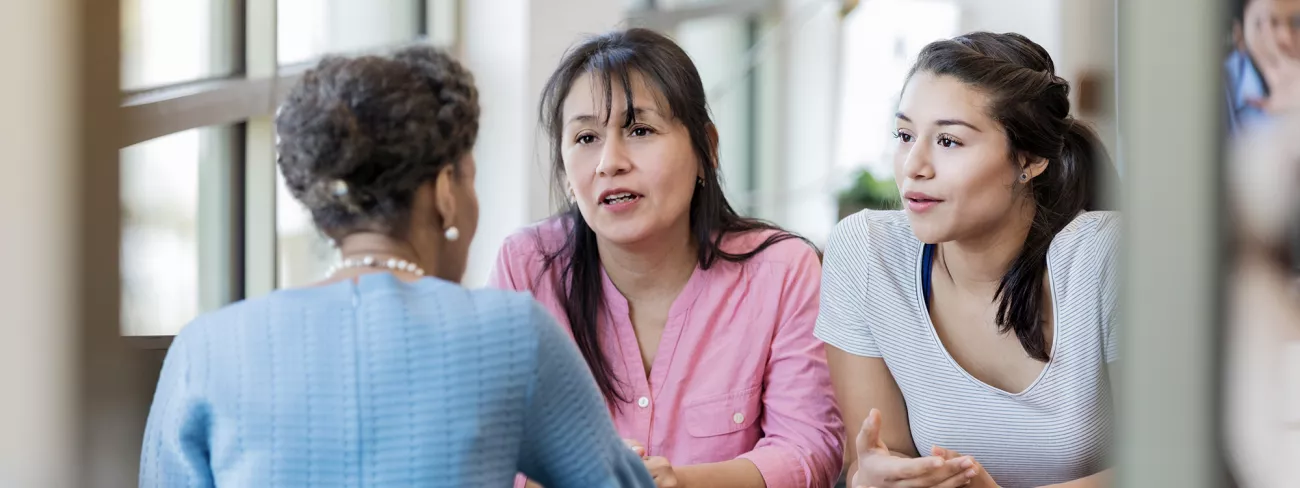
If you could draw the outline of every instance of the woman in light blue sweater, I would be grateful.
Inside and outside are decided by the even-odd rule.
[[[329,58],[304,75],[277,116],[279,166],[293,195],[310,210],[318,227],[336,242],[343,258],[340,266],[317,286],[281,291],[200,317],[176,337],[163,368],[148,421],[141,462],[141,486],[427,486],[452,487],[509,486],[518,471],[552,488],[654,486],[639,457],[618,438],[592,377],[571,340],[527,294],[489,290],[470,291],[458,286],[478,217],[472,150],[478,127],[479,104],[470,73],[443,53],[426,47],[412,47],[387,57]]]

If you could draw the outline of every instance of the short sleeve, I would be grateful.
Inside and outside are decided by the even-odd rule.
[[[1119,287],[1120,254],[1119,250],[1122,222],[1119,213],[1105,212],[1098,229],[1096,240],[1096,250],[1102,259],[1099,279],[1100,287],[1100,312],[1105,362],[1110,363],[1118,360],[1118,321],[1120,320],[1118,303]]]
[[[820,310],[814,331],[815,336],[827,344],[856,355],[870,357],[881,357],[882,355],[867,323],[867,312],[868,302],[866,294],[867,268],[865,257],[870,253],[867,229],[868,220],[865,213],[859,213],[842,220],[832,231],[825,250],[821,290]]]
[[[518,236],[511,236],[503,242],[496,259],[489,273],[488,286],[492,288],[520,291],[528,291],[527,281],[521,276],[524,272],[516,262],[523,257],[515,242]]]

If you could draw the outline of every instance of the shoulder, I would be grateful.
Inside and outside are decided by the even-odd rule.
[[[524,227],[509,235],[505,240],[502,247],[502,253],[506,252],[531,255],[551,254],[557,252],[564,244],[572,225],[567,216],[556,216]]]
[[[922,244],[915,236],[906,215],[900,211],[865,210],[844,218],[833,228],[827,243],[828,266],[833,262],[863,262],[867,257],[882,258],[911,253]],[[832,254],[836,259],[831,259]]]
[[[815,246],[796,234],[780,229],[763,229],[730,234],[724,238],[720,246],[723,251],[732,254],[740,254],[754,251],[770,241],[775,241],[751,257],[748,262],[757,265],[775,265],[790,268],[796,268],[812,265],[819,265],[820,261],[819,252]]]
[[[1120,213],[1111,211],[1097,211],[1093,212],[1083,212],[1061,230],[1054,239],[1053,246],[1063,246],[1073,248],[1077,248],[1079,252],[1097,253],[1113,252],[1117,250],[1121,232],[1122,222]]]

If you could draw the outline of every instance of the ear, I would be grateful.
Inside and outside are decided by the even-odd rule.
[[[1026,157],[1026,163],[1022,168],[1022,172],[1028,175],[1028,179],[1031,181],[1046,170],[1049,163],[1048,159],[1039,157]]]
[[[454,165],[449,164],[443,167],[438,173],[434,181],[434,188],[435,208],[439,215],[444,230],[454,225],[457,208],[457,198],[455,192],[456,177]]]
[[[715,169],[718,167],[719,159],[719,134],[715,124],[709,123],[706,127],[706,131],[708,139],[708,147],[711,160],[710,163]]]

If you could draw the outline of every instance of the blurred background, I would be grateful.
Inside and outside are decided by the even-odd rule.
[[[0,91],[8,98],[0,138],[6,189],[0,196],[5,236],[0,251],[19,272],[1,287],[0,354],[0,486],[133,486],[141,429],[162,355],[172,336],[194,316],[238,300],[319,280],[337,257],[276,174],[272,118],[279,100],[300,74],[325,53],[377,53],[411,42],[433,43],[458,55],[476,75],[483,111],[476,155],[481,216],[465,284],[481,287],[501,242],[510,232],[553,213],[546,147],[535,126],[540,88],[566,48],[584,35],[627,26],[645,26],[670,34],[687,50],[700,70],[720,134],[722,171],[729,199],[742,213],[772,221],[822,244],[838,218],[861,208],[887,208],[897,203],[888,153],[894,108],[907,69],[926,42],[977,30],[1020,32],[1044,46],[1071,85],[1074,111],[1097,128],[1120,169],[1127,223],[1126,355],[1125,381],[1121,386],[1123,486],[1224,486],[1218,428],[1222,254],[1223,57],[1231,39],[1228,2],[1209,0],[289,0],[6,0],[0,6]]]

